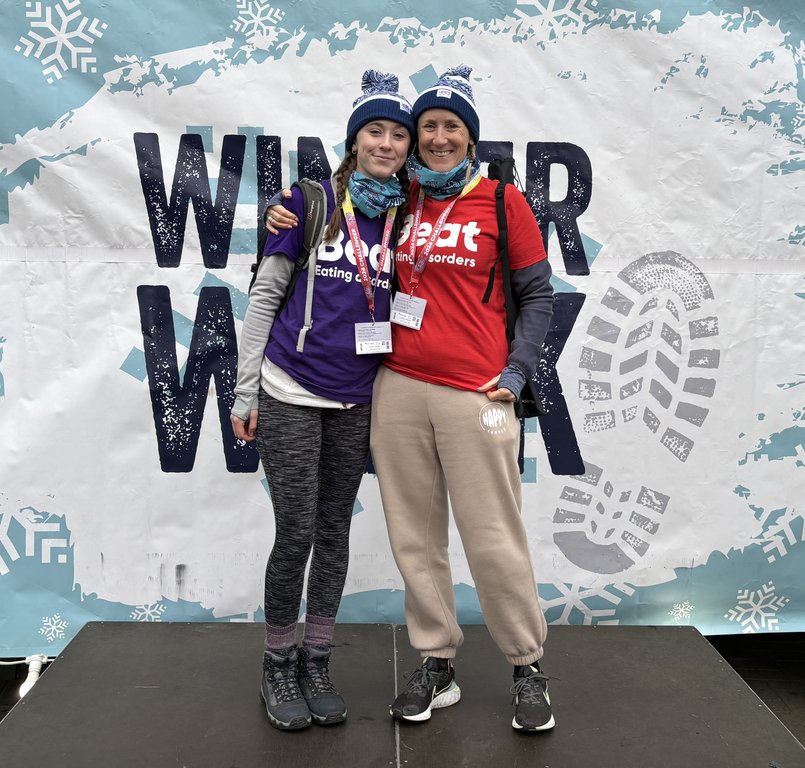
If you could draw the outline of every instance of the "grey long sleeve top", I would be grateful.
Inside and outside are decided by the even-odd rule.
[[[260,371],[265,350],[276,313],[283,298],[294,268],[293,262],[284,256],[279,254],[265,257],[261,260],[255,281],[250,292],[250,301],[244,320],[239,349],[237,381],[235,389],[236,399],[230,413],[242,419],[248,419],[250,412],[257,409],[257,402],[260,386]]]
[[[512,343],[507,365],[502,372],[498,388],[506,387],[518,397],[528,377],[534,378],[541,354],[542,346],[549,329],[553,311],[554,293],[549,281],[552,273],[548,260],[544,259],[529,266],[511,271],[512,292],[520,308],[515,327],[515,337]]]

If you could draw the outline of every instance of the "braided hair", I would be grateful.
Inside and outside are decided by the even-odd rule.
[[[340,238],[341,230],[341,217],[342,205],[344,201],[349,179],[357,164],[357,159],[355,154],[347,154],[342,161],[333,175],[335,202],[335,206],[327,226],[324,236],[324,242],[331,243]]]

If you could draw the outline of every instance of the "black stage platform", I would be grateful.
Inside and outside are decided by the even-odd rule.
[[[465,640],[456,667],[463,700],[454,707],[436,711],[428,723],[396,725],[387,714],[396,686],[420,661],[408,645],[405,627],[382,625],[338,625],[331,675],[349,703],[349,719],[342,725],[283,733],[270,728],[258,694],[263,626],[234,623],[99,623],[87,624],[25,698],[0,723],[0,767],[5,768],[163,768],[274,768],[364,766],[403,768],[442,766],[517,766],[541,768],[805,768],[805,749],[695,629],[678,627],[550,626],[544,668],[553,678],[550,687],[557,723],[555,731],[524,735],[511,730],[510,670],[483,626],[464,626]]]

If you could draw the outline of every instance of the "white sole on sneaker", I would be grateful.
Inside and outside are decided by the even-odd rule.
[[[517,723],[516,718],[513,719],[512,723],[512,727],[516,730],[522,731],[527,733],[530,732],[538,732],[551,729],[555,727],[555,720],[552,714],[548,722],[541,726],[527,729],[523,726]]]
[[[454,680],[447,689],[434,698],[431,704],[431,709],[442,708],[456,704],[461,699],[461,692],[459,687]]]
[[[433,709],[444,708],[455,704],[461,699],[461,692],[459,686],[453,681],[447,689],[435,697],[431,702],[429,707],[421,713],[417,715],[395,715],[391,712],[392,716],[402,719],[409,722],[423,722],[429,720]]]

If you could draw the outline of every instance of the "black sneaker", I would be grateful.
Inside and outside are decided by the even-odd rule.
[[[298,668],[299,685],[313,719],[317,724],[328,725],[342,722],[346,719],[347,711],[344,700],[329,678],[330,647],[303,646],[299,651]]]
[[[308,727],[311,723],[311,714],[299,686],[297,679],[297,650],[295,647],[284,651],[265,651],[264,656],[260,696],[265,706],[271,725],[282,730],[295,730]]]
[[[431,710],[453,705],[460,700],[461,692],[455,681],[454,669],[451,661],[427,657],[421,667],[410,674],[405,690],[396,698],[390,709],[390,714],[397,719],[414,722],[422,722],[431,718]],[[446,668],[440,669],[440,661],[442,667],[446,661]]]
[[[529,732],[548,730],[555,726],[555,722],[551,708],[547,685],[548,677],[544,675],[538,665],[531,665],[515,666],[514,677],[514,684],[511,690],[514,697],[515,712],[512,724],[513,729]]]

